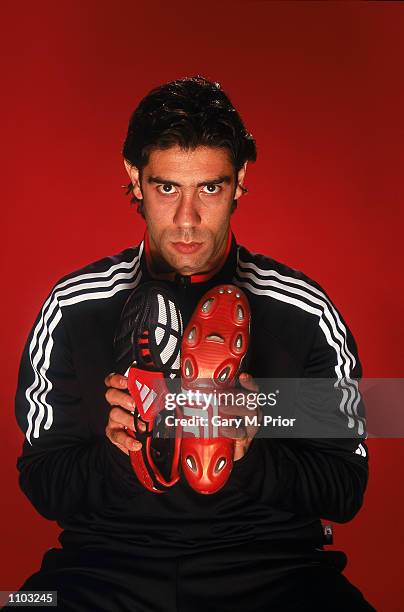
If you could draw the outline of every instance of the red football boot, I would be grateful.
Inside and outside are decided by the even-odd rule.
[[[234,441],[230,438],[220,437],[213,417],[218,415],[218,408],[213,401],[215,393],[234,387],[248,349],[250,330],[250,310],[247,298],[243,291],[237,287],[229,284],[216,286],[205,294],[198,304],[184,333],[181,348],[181,384],[184,391],[196,402],[183,408],[183,417],[187,418],[191,425],[183,427],[183,437],[181,447],[181,465],[183,474],[191,487],[199,493],[208,494],[214,493],[221,489],[229,478],[233,464]],[[195,406],[198,396],[196,391],[200,391],[204,402],[208,403],[209,395],[211,400],[207,410]]]

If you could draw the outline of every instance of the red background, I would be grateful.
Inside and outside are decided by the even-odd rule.
[[[1,37],[1,56],[6,68],[3,78],[3,178],[2,303],[3,338],[2,431],[2,545],[0,590],[16,588],[39,566],[43,552],[57,543],[58,528],[35,513],[18,488],[15,462],[23,437],[15,425],[12,405],[20,352],[35,317],[52,284],[62,275],[93,260],[139,242],[144,226],[119,187],[126,181],[120,152],[130,113],[150,88],[164,81],[199,73],[222,83],[258,142],[259,160],[247,172],[248,195],[241,200],[232,225],[239,242],[300,269],[321,283],[345,317],[358,343],[366,377],[402,377],[403,315],[402,263],[403,195],[403,3],[297,2],[228,2],[191,4],[82,1],[2,4],[4,32]],[[345,573],[377,608],[386,611],[404,610],[402,595],[402,513],[404,501],[401,473],[404,452],[402,440],[369,440],[371,476],[364,507],[351,523],[335,527],[336,547],[346,551],[350,560]]]

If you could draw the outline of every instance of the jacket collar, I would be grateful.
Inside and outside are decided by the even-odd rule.
[[[209,288],[221,283],[231,283],[236,270],[237,260],[237,243],[234,235],[230,228],[228,235],[226,250],[227,256],[222,266],[213,276],[209,277],[209,274],[199,274],[183,276],[179,274],[176,275],[175,280],[168,281],[164,279],[160,279],[180,286],[199,286]],[[149,265],[150,257],[150,253],[148,235],[146,230],[141,246],[141,254],[140,263],[142,274],[142,281],[159,280],[151,274]]]

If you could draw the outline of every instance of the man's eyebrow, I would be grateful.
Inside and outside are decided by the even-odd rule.
[[[232,181],[232,177],[228,175],[220,175],[220,176],[197,183],[197,188],[205,185],[225,183],[230,184]],[[181,187],[181,184],[175,181],[158,176],[152,176],[152,175],[147,178],[147,183],[169,184],[170,185]]]

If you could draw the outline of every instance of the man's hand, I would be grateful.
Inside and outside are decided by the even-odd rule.
[[[109,420],[105,432],[110,441],[126,454],[130,451],[139,451],[143,444],[127,433],[127,429],[134,430],[134,417],[135,403],[131,396],[126,392],[127,386],[127,377],[112,372],[105,379],[105,383],[108,389],[105,395],[107,401],[112,407],[109,416]],[[220,427],[220,435],[234,439],[234,461],[241,459],[247,452],[252,441],[260,426],[245,424],[238,427],[224,426]],[[227,405],[220,407],[221,416],[225,418],[250,416],[250,418],[257,416],[258,422],[262,419],[259,408],[251,410],[244,406],[231,406]],[[239,379],[240,383],[247,391],[258,392],[259,388],[250,375],[242,372]],[[141,431],[145,431],[145,425],[139,420],[135,427]]]
[[[127,429],[134,430],[134,417],[135,403],[131,396],[125,391],[127,388],[127,378],[119,374],[111,373],[105,379],[105,384],[108,388],[105,395],[107,401],[112,407],[109,414],[109,420],[105,432],[110,441],[118,447],[122,451],[128,455],[130,451],[137,451],[141,448],[142,444],[127,433]],[[145,427],[144,423],[138,422],[136,426],[139,430],[144,431]]]
[[[257,418],[257,423],[261,423],[262,412],[259,406],[253,410],[250,409],[245,406],[220,406],[220,414],[222,418],[241,417],[244,424],[238,427],[226,426],[220,427],[220,435],[234,439],[234,461],[241,459],[247,452],[250,445],[259,428],[259,425],[250,425],[245,423],[244,417]],[[249,373],[242,373],[239,378],[240,384],[247,390],[258,394],[259,388]],[[240,389],[238,393],[242,392]]]

